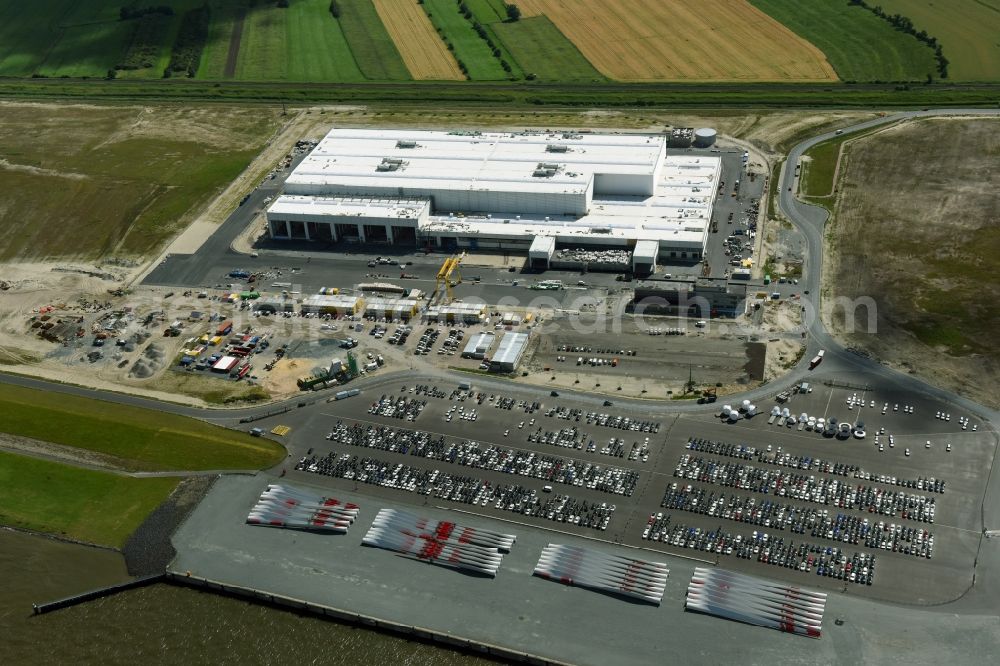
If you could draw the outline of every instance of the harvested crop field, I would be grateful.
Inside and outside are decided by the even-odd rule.
[[[400,54],[412,78],[420,80],[466,80],[458,66],[456,61],[440,38],[425,12],[417,3],[410,0],[374,0],[374,6]]]
[[[567,36],[596,68],[611,79],[626,81],[687,80],[745,81],[834,81],[837,76],[823,54],[814,46],[743,0],[717,0],[711,3],[692,3],[679,0],[618,0],[612,3],[601,0],[519,0],[518,5],[526,16],[545,15]]]
[[[995,324],[1000,318],[1000,201],[996,197],[1000,176],[994,167],[1000,157],[1000,121],[988,119],[934,119],[898,125],[847,144],[842,161],[834,226],[829,236],[826,276],[828,297],[873,298],[877,307],[877,335],[866,333],[867,312],[861,307],[851,319],[836,311],[829,322],[850,344],[867,349],[881,359],[902,368],[996,406],[1000,397],[1000,355],[993,337]],[[851,335],[843,331],[855,322],[858,330]]]

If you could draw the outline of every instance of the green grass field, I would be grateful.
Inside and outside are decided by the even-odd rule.
[[[799,0],[793,3],[782,0],[751,0],[751,3],[818,47],[826,56],[840,78],[845,81],[922,81],[930,73],[936,77],[936,68],[932,50],[911,36],[894,30],[888,23],[863,8],[850,6],[846,1],[816,0]]]
[[[82,3],[71,0],[34,0],[30,3],[0,3],[0,76],[44,76],[103,77],[124,53],[131,26],[117,20],[121,2],[98,0]]]
[[[339,22],[333,19],[328,10],[329,0],[298,0],[284,10],[271,3],[251,10],[246,16],[235,77],[244,80],[281,80],[311,82],[320,81],[364,81],[365,77],[358,65]]]
[[[215,0],[209,4],[211,8],[208,36],[196,76],[200,79],[223,79],[229,50],[230,40],[237,16],[243,8],[242,0]]]
[[[503,70],[498,59],[493,56],[485,41],[473,30],[472,25],[459,11],[455,0],[425,0],[423,6],[435,27],[439,28],[444,38],[453,45],[455,58],[465,65],[471,79],[484,81],[509,79],[512,75]]]
[[[500,51],[500,57],[511,65],[510,77],[517,78],[524,78],[527,73],[521,65],[510,46],[500,34],[501,29],[513,24],[502,23],[506,17],[503,0],[473,0],[466,3],[473,15],[473,19],[482,25],[487,35],[493,43]],[[518,39],[533,39],[538,36],[568,42],[553,25],[553,31],[542,35],[529,35],[530,30],[519,30],[507,31],[507,39],[513,42]],[[530,62],[531,49],[540,45],[530,45],[519,42],[513,45],[520,48],[523,59]],[[521,25],[532,19],[525,19],[515,25]]]
[[[341,10],[339,22],[358,66],[363,75],[370,80],[385,81],[396,81],[411,80],[410,74],[392,40],[381,21],[372,3],[368,0],[338,0]],[[328,19],[332,21],[328,11],[329,2],[320,0]]]
[[[128,467],[138,470],[174,470],[259,469],[273,466],[285,456],[283,448],[267,439],[253,437],[189,418],[97,400],[0,384],[0,431],[107,454],[127,462]]]
[[[842,145],[847,138],[855,138],[852,136],[843,136],[820,143],[806,151],[803,156],[809,158],[802,168],[799,187],[800,194],[805,197],[825,197],[831,194],[834,187],[835,170]]]
[[[82,469],[0,451],[0,524],[55,534],[87,542],[119,548],[123,546],[128,537],[162,501],[166,499],[180,481],[176,478],[131,478],[109,473]]]
[[[192,220],[194,215],[248,166],[277,126],[280,110],[212,107],[111,107],[51,106],[41,111],[36,107],[12,104],[0,108],[0,173],[4,180],[3,220],[7,233],[0,237],[0,260],[69,257],[96,259],[106,255],[143,256],[155,251]]]
[[[543,16],[529,18],[525,18],[513,23],[496,23],[490,26],[525,74],[534,74],[539,81],[601,81],[606,80],[549,19]]]
[[[879,0],[878,4],[888,13],[898,13],[911,19],[918,31],[922,29],[939,40],[945,56],[949,61],[949,79],[960,81],[1000,81],[1000,0]]]

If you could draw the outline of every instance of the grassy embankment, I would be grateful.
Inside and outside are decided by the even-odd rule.
[[[10,526],[44,532],[86,542],[120,548],[128,537],[159,504],[168,497],[179,482],[179,478],[133,478],[110,473],[83,469],[49,461],[36,459],[0,451],[0,523]]]
[[[795,2],[780,0],[751,0],[752,4],[785,25],[821,50],[842,80],[856,82],[885,81],[924,81],[930,72],[937,79],[934,56],[932,49],[911,36],[896,30],[888,23],[862,7],[848,5],[847,1],[833,2],[826,0],[799,0]]]
[[[269,467],[281,460],[284,454],[282,447],[266,439],[253,437],[186,417],[86,398],[0,384],[0,432],[46,441],[111,456],[125,469],[150,471],[169,470],[259,469]]]
[[[91,399],[0,384],[0,432],[31,438],[101,454],[103,461],[133,470],[261,469],[273,465],[284,457],[284,449],[271,441],[231,431],[193,419]],[[118,548],[137,527],[176,487],[179,478],[134,478],[0,451],[0,523],[40,531]]]
[[[274,105],[323,103],[448,104],[491,108],[586,107],[630,108],[641,107],[672,107],[696,109],[822,109],[909,108],[931,106],[996,106],[1000,97],[1000,86],[992,84],[944,84],[904,86],[891,84],[850,85],[772,84],[650,84],[510,82],[411,82],[326,85],[305,83],[221,82],[175,79],[160,81],[113,81],[62,79],[0,80],[0,98],[60,99],[73,98],[100,101],[152,101],[257,103]]]
[[[800,171],[799,194],[807,200],[818,205],[824,205],[822,201],[813,199],[831,197],[835,186],[834,179],[838,161],[844,141],[856,137],[852,135],[844,135],[817,144],[805,152]]]

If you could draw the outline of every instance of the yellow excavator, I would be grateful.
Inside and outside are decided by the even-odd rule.
[[[452,290],[452,288],[462,282],[461,274],[459,269],[461,263],[467,254],[463,251],[460,255],[447,258],[443,263],[436,276],[436,281],[435,296],[446,295],[449,304],[454,300]]]

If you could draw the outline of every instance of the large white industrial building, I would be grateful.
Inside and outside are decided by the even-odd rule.
[[[387,243],[456,248],[532,251],[532,263],[547,263],[557,245],[634,248],[640,241],[642,262],[658,252],[658,257],[699,259],[705,247],[721,165],[719,157],[703,155],[666,156],[664,136],[545,133],[497,133],[350,129],[332,129],[287,179],[284,193],[267,210],[268,230],[272,238],[367,243]]]

